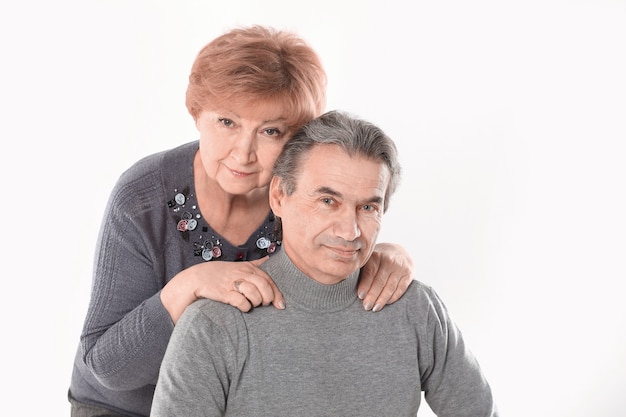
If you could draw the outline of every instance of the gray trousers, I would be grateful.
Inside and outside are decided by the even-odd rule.
[[[78,402],[75,398],[72,397],[70,392],[68,390],[68,399],[71,404],[71,417],[128,417],[101,407],[91,405]]]

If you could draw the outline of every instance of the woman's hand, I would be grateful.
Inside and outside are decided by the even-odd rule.
[[[275,282],[258,266],[270,258],[266,257],[255,261],[237,262],[213,261],[195,265],[177,274],[161,291],[161,300],[175,324],[188,305],[200,298],[206,298],[232,305],[242,311],[247,312],[255,306],[273,304],[276,308],[284,309],[284,299]]]
[[[379,311],[387,304],[394,303],[405,293],[414,276],[413,261],[402,246],[390,243],[377,243],[371,256],[361,271],[358,287],[358,295],[363,301],[363,305],[366,310]]]

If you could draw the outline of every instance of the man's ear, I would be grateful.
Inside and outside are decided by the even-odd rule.
[[[275,175],[270,182],[269,193],[269,201],[272,211],[276,216],[281,217],[282,215],[282,200],[285,195],[283,188],[282,182],[280,178]]]

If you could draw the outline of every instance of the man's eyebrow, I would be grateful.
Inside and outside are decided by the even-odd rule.
[[[325,186],[320,186],[315,191],[316,194],[323,194],[330,195],[336,197],[342,198],[343,196],[341,193],[329,187]],[[375,195],[364,201],[364,204],[381,204],[383,201],[383,197]]]
[[[315,191],[315,193],[320,194],[326,194],[338,197],[342,197],[341,193],[329,187],[325,186],[320,186],[322,187],[318,187]]]

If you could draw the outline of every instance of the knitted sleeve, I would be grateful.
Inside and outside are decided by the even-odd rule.
[[[427,323],[422,329],[418,330],[420,342],[419,356],[421,382],[426,401],[437,416],[446,417],[459,417],[463,416],[484,417],[498,417],[498,412],[492,396],[491,389],[476,359],[465,343],[461,332],[451,318],[446,307],[434,290],[427,286],[422,285],[420,305],[427,310],[419,313],[428,317]]]
[[[95,257],[91,299],[81,336],[82,360],[103,385],[114,390],[129,390],[156,383],[160,364],[173,328],[172,320],[160,301],[159,291],[164,284],[164,277],[158,275],[156,265],[162,257],[162,250],[154,238],[154,227],[147,222],[150,210],[154,210],[154,194],[159,195],[160,178],[145,166],[159,162],[147,159],[122,175],[111,194],[100,231]]]

